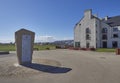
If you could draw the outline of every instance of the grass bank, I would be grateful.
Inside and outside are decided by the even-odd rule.
[[[16,49],[15,45],[13,44],[0,44],[0,51],[15,51]]]
[[[114,48],[98,48],[97,47],[96,52],[115,52],[117,50]]]
[[[0,51],[15,51],[16,49],[15,45],[13,44],[0,44]],[[41,50],[51,50],[56,49],[56,46],[54,45],[34,45],[34,48],[38,50],[38,51]]]

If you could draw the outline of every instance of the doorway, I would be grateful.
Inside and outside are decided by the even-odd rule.
[[[103,41],[103,48],[107,48],[107,42],[105,41]]]
[[[118,42],[117,41],[113,41],[112,43],[112,47],[115,48],[119,47],[118,46]]]
[[[89,48],[90,47],[90,43],[88,41],[86,44],[86,48]]]

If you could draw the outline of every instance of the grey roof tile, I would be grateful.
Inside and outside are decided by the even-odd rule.
[[[109,16],[107,20],[103,19],[103,21],[112,27],[116,26],[120,26],[120,15],[118,16],[110,17]]]

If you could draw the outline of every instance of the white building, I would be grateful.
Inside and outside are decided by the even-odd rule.
[[[120,16],[108,17],[108,16],[102,19],[101,19],[95,15],[92,15],[92,11],[90,8],[88,11],[87,9],[84,13],[84,15],[82,19],[75,25],[74,32],[74,47],[87,48],[119,48],[120,46]]]

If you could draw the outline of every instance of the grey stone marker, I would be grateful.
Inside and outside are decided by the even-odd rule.
[[[21,29],[17,31],[16,30],[15,35],[16,48],[17,52],[18,62],[20,65],[28,63],[32,63],[32,59],[33,49],[34,41],[35,33],[31,31],[25,29]]]

